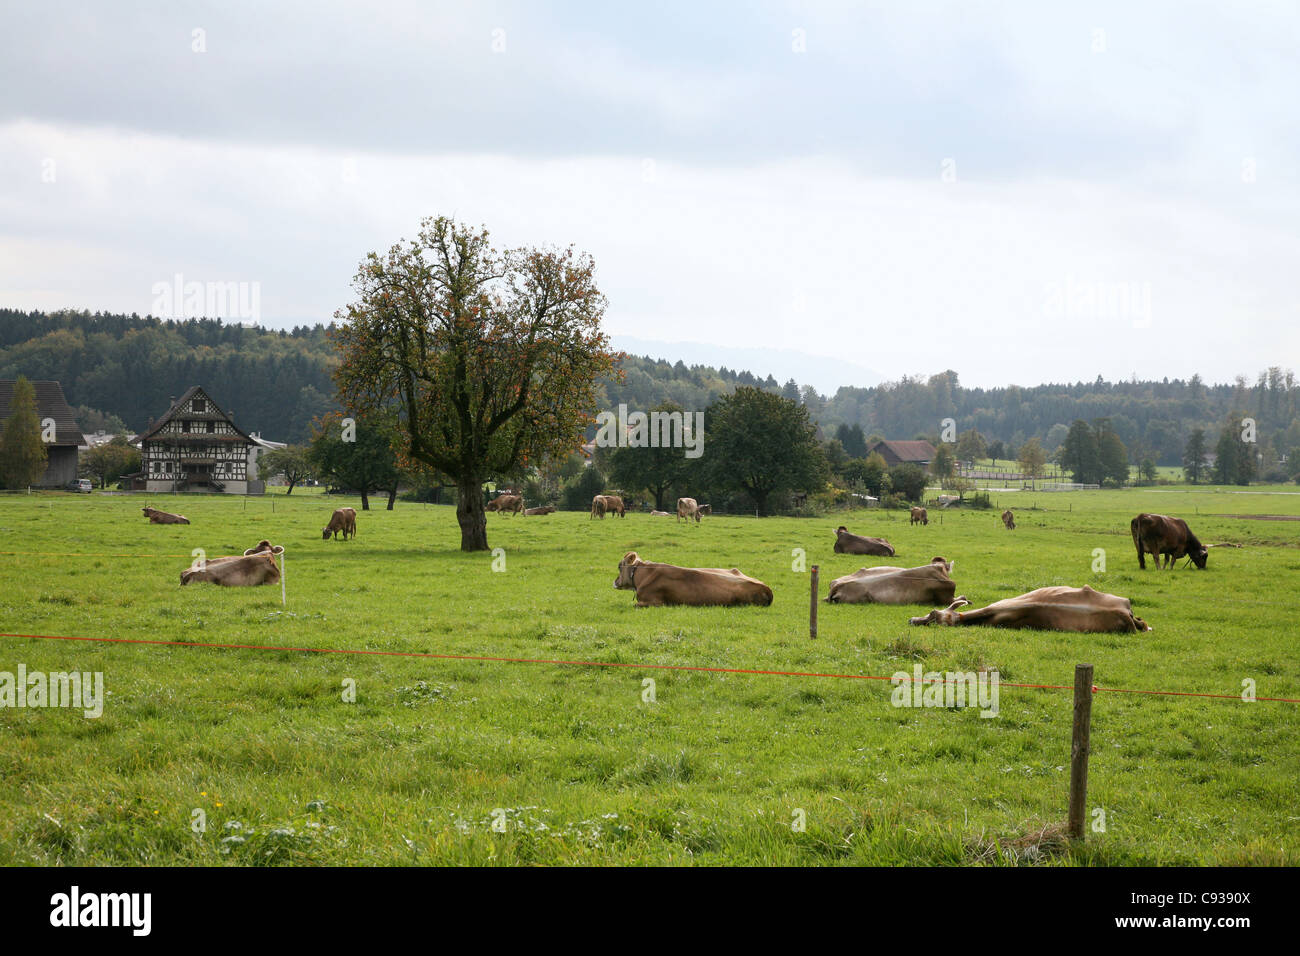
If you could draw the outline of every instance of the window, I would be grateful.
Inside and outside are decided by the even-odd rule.
[[[196,397],[192,401],[191,406],[194,413],[204,413],[206,410],[206,403],[204,399]]]
[[[206,432],[209,434],[214,434],[216,430],[214,421],[206,421]]]

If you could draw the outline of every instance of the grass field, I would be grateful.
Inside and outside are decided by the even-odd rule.
[[[1090,864],[1292,864],[1300,863],[1300,704],[1098,693],[1094,705],[1090,807],[1105,810],[1106,831],[1058,854],[1032,855],[1033,834],[1066,815],[1071,692],[1003,687],[997,719],[981,719],[975,709],[894,709],[888,682],[378,656],[73,642],[0,637],[0,671],[103,671],[108,698],[100,719],[63,709],[0,709],[0,862],[8,864],[937,864],[1035,862]],[[320,540],[331,504],[309,493],[254,499],[156,496],[152,504],[189,515],[191,526],[148,526],[139,496],[0,496],[1,549],[0,560],[0,632],[878,675],[997,666],[1004,681],[1070,685],[1076,662],[1093,662],[1099,686],[1239,695],[1244,677],[1256,679],[1258,696],[1300,697],[1299,651],[1290,596],[1300,571],[1300,523],[1214,515],[1300,515],[1300,496],[1292,495],[1160,489],[997,496],[1017,511],[1018,530],[1003,531],[996,512],[934,513],[929,527],[910,527],[901,513],[867,512],[809,520],[712,517],[696,527],[639,514],[593,522],[584,514],[489,518],[489,540],[505,557],[460,554],[453,509],[409,504],[359,514],[354,542]],[[791,570],[796,547],[829,579],[867,564],[921,564],[938,554],[954,560],[958,590],[979,605],[1047,584],[1085,584],[1130,597],[1154,632],[1130,636],[908,627],[914,607],[821,605],[819,640],[808,640],[808,575]],[[677,565],[736,566],[773,586],[776,601],[767,609],[635,609],[632,595],[610,586],[625,550]],[[1139,572],[1127,522],[1141,509],[1185,516],[1203,541],[1243,544],[1211,551],[1208,571]],[[238,553],[264,537],[286,547],[287,607],[276,589],[178,585],[195,547],[214,555]],[[854,532],[889,537],[899,552],[893,560],[832,555],[833,528],[842,521]],[[1105,549],[1106,572],[1092,572],[1095,548]],[[643,701],[643,678],[656,681],[655,703]],[[346,679],[355,680],[356,702],[343,700]]]

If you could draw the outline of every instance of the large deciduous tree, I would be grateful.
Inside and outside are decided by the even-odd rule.
[[[757,388],[743,386],[717,400],[706,415],[706,432],[702,460],[711,485],[718,488],[741,490],[750,497],[760,514],[767,514],[771,495],[793,490],[817,491],[825,483],[827,466],[806,406]]]
[[[333,336],[343,359],[335,377],[343,403],[362,414],[383,411],[396,416],[404,457],[448,476],[457,486],[462,551],[488,550],[482,486],[487,477],[562,457],[577,447],[596,403],[598,382],[615,373],[615,358],[599,325],[607,303],[595,284],[593,259],[572,249],[495,249],[486,233],[440,217],[423,219],[417,238],[398,242],[385,253],[368,254],[353,281],[358,300],[335,315],[343,323]]]

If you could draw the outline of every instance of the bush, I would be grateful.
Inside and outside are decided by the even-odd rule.
[[[926,472],[917,465],[909,463],[903,463],[889,470],[892,490],[900,493],[910,501],[920,501],[924,494],[928,479]]]
[[[604,492],[605,477],[595,465],[585,467],[580,475],[565,484],[561,494],[560,509],[570,511],[590,511],[593,497]]]
[[[990,496],[987,492],[976,492],[969,497],[964,499],[963,504],[967,507],[978,509],[989,509],[993,507]]]

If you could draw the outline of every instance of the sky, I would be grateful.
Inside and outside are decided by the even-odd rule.
[[[969,386],[1192,376],[1220,382],[1276,364],[1294,367],[1300,354],[1300,110],[1300,12],[1295,4],[1170,2],[1062,4],[969,2],[644,4],[467,2],[70,3],[8,4],[0,37],[0,307],[191,315],[195,304],[171,289],[239,289],[204,301],[226,318],[279,327],[326,320],[352,300],[351,280],[363,255],[414,234],[423,216],[452,215],[508,245],[571,245],[594,256],[613,341],[733,367],[738,354],[753,358],[752,371],[833,388],[955,369]]]

